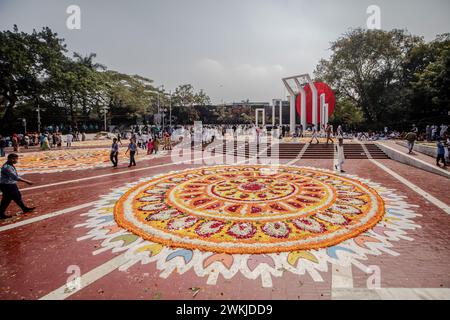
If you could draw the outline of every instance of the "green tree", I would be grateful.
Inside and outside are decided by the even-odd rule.
[[[315,77],[328,83],[335,89],[338,99],[345,97],[354,103],[356,107],[362,110],[367,125],[377,125],[381,123],[389,123],[393,121],[404,113],[404,105],[399,98],[403,94],[404,84],[401,80],[404,73],[403,67],[406,57],[410,56],[412,50],[423,43],[423,38],[413,36],[402,30],[394,30],[390,31],[357,29],[349,32],[330,45],[332,53],[329,60],[321,60],[315,71]]]
[[[450,109],[450,34],[445,34],[439,36],[426,47],[420,54],[425,63],[415,70],[411,78],[411,100],[413,104],[412,113],[419,119],[428,124],[431,122],[437,123],[442,122],[448,123],[450,120],[448,113]]]
[[[66,49],[62,39],[58,38],[57,34],[52,32],[48,27],[44,28],[39,32],[35,30],[30,34],[19,31],[15,24],[13,30],[0,32],[0,105],[2,114],[0,128],[1,131],[10,131],[14,126],[14,112],[19,102],[24,102],[28,100],[33,100],[38,104],[38,95],[48,89],[47,84],[48,79],[59,63],[63,60]]]

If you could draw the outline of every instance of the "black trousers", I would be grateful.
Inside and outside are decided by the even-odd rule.
[[[25,211],[27,208],[24,203],[23,203],[21,194],[16,184],[0,184],[0,189],[2,192],[2,199],[0,205],[0,216],[5,215],[6,210],[10,203],[13,201],[23,210],[21,211]]]
[[[436,160],[436,164],[439,165],[439,162],[442,161],[445,167],[446,164],[444,154],[440,154],[440,156],[438,153]]]
[[[135,157],[135,155],[136,151],[130,151],[130,164],[128,165],[132,166],[132,165],[136,166]]]
[[[110,159],[114,166],[115,167],[117,167],[118,163],[118,152],[111,152],[110,155]]]

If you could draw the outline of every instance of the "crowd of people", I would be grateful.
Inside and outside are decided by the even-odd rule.
[[[58,148],[62,148],[64,144],[67,147],[71,147],[73,141],[86,141],[86,134],[83,132],[69,132],[64,135],[60,132],[55,132],[51,133],[47,132],[41,133],[35,133],[17,134],[15,133],[10,136],[6,137],[0,135],[0,156],[5,157],[4,150],[8,147],[12,147],[14,152],[20,152],[20,148],[29,149],[29,147],[38,146],[43,151]]]
[[[330,143],[334,144],[334,138],[338,141],[347,139],[363,141],[369,141],[393,139],[407,140],[409,154],[413,151],[415,141],[426,141],[435,143],[438,150],[439,158],[437,164],[441,163],[445,166],[450,163],[449,155],[450,141],[450,126],[444,125],[428,125],[421,131],[415,124],[409,132],[401,132],[397,130],[389,130],[386,126],[383,130],[366,132],[353,130],[345,131],[341,125],[334,128],[332,124],[317,126],[312,125],[304,129],[302,125],[296,125],[293,135],[288,125],[260,126],[246,124],[208,125],[193,125],[162,128],[155,126],[132,126],[126,130],[114,129],[111,134],[115,140],[111,148],[111,161],[114,167],[117,167],[116,155],[123,139],[129,140],[127,152],[130,156],[130,167],[135,165],[135,155],[141,150],[149,155],[156,154],[161,150],[171,150],[174,145],[183,141],[190,141],[191,145],[199,144],[206,145],[216,140],[237,139],[244,137],[253,137],[259,142],[260,138],[264,136],[274,139],[282,139],[287,137],[296,138],[310,138],[309,143],[320,143],[319,138],[326,138],[326,144]],[[14,152],[20,152],[20,148],[27,149],[32,146],[39,146],[40,150],[48,150],[56,148],[71,148],[74,141],[86,141],[86,134],[76,128],[68,128],[68,132],[64,134],[60,132],[58,127],[50,127],[51,131],[40,133],[14,134],[8,137],[0,136],[0,156],[5,157],[5,148],[12,147]]]

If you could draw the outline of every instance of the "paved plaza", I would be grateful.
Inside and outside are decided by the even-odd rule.
[[[12,204],[6,214],[14,216],[0,223],[0,299],[317,299],[450,299],[450,198],[448,177],[392,160],[374,143],[346,143],[345,173],[336,173],[334,147],[321,144],[316,147],[302,140],[276,145],[278,165],[266,161],[274,157],[275,146],[267,144],[257,146],[216,142],[209,154],[194,149],[189,160],[174,161],[176,149],[154,156],[140,155],[137,167],[127,168],[126,159],[119,159],[119,169],[111,168],[105,155],[108,151],[103,142],[88,144],[73,150],[22,153],[16,168],[35,184],[31,186],[20,185],[25,203],[38,207],[32,214],[19,215],[20,209]]]

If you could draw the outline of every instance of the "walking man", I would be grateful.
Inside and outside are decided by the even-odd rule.
[[[68,148],[70,148],[74,137],[70,131],[66,136],[67,149]]]
[[[410,154],[412,153],[415,141],[417,138],[417,134],[413,131],[412,131],[408,133],[405,138],[407,140],[409,152],[407,153]]]
[[[332,125],[328,124],[327,123],[326,130],[326,144],[328,144],[328,141],[331,140],[331,143],[334,143],[334,141],[331,137],[331,136],[333,129]]]
[[[117,140],[117,138],[114,138],[113,141],[113,143],[111,147],[110,159],[113,164],[113,166],[115,169],[118,165],[118,160],[119,146]]]
[[[312,134],[311,139],[309,143],[311,144],[315,138],[317,142],[318,145],[319,143],[319,141],[317,136],[318,132],[317,134],[317,129],[316,125],[313,125],[312,128]]]
[[[136,166],[135,157],[138,153],[137,147],[136,143],[134,139],[130,139],[130,143],[126,152],[125,153],[126,155],[129,151],[130,155],[130,163],[128,167],[135,166]]]
[[[437,144],[437,152],[436,165],[440,167],[439,162],[442,161],[443,163],[443,168],[447,167],[446,166],[445,154],[445,150],[444,143],[442,143],[440,136],[439,138],[438,136],[436,146]]]
[[[340,137],[338,139],[338,144],[335,145],[337,156],[337,164],[335,165],[335,169],[340,172],[342,173],[346,172],[343,169],[343,165],[345,161],[345,158],[343,144],[343,139],[344,138]]]
[[[343,130],[341,125],[339,125],[337,129],[337,135],[339,139],[341,137],[342,138],[344,137]]]
[[[30,185],[33,184],[31,181],[21,178],[17,173],[15,166],[14,166],[18,161],[19,156],[14,153],[10,153],[7,158],[7,162],[1,167],[0,189],[2,193],[2,199],[0,205],[0,219],[5,219],[9,217],[5,213],[7,208],[12,200],[22,209],[23,213],[27,213],[32,211],[36,208],[32,207],[28,207],[23,203],[21,194],[17,186],[17,181],[21,181],[26,183]]]

